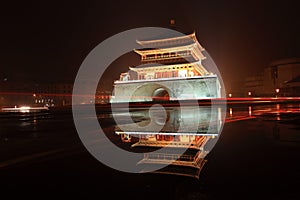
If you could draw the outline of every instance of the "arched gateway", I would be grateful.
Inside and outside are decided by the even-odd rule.
[[[170,100],[170,96],[167,90],[166,89],[161,87],[161,88],[156,89],[153,93],[152,96],[152,100],[155,101],[168,101]]]

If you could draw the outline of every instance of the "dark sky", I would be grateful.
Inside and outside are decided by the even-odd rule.
[[[168,28],[170,19],[175,18],[177,30],[184,33],[189,33],[195,30],[199,41],[210,54],[218,66],[227,88],[230,89],[232,80],[241,80],[245,77],[261,71],[270,61],[282,58],[293,57],[300,57],[300,13],[297,1],[282,1],[278,3],[274,1],[228,1],[223,0],[169,1],[98,1],[80,1],[76,2],[70,1],[24,1],[2,4],[0,8],[1,39],[0,54],[0,78],[8,77],[8,81],[37,81],[72,82],[82,62],[88,53],[101,42],[110,36],[129,29],[149,26],[164,27]],[[127,70],[132,61],[122,59],[113,65],[114,69],[109,72],[115,72],[115,77],[118,77],[118,73]]]

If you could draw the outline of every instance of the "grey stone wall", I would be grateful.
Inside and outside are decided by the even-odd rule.
[[[196,99],[215,98],[220,97],[220,85],[218,80],[216,76],[211,76],[207,77],[203,77],[186,79],[179,79],[157,80],[154,79],[146,82],[138,82],[140,81],[132,82],[125,82],[117,83],[114,87],[113,98],[112,96],[111,102],[137,102],[152,101],[153,95],[156,90],[162,88],[166,90],[169,94],[171,100]]]

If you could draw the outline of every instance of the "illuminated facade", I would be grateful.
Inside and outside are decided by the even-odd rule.
[[[111,99],[111,102],[140,102],[158,100],[169,100],[192,99],[215,98],[220,96],[220,85],[217,76],[211,73],[202,65],[202,61],[207,58],[203,54],[204,48],[199,44],[194,32],[193,34],[177,37],[144,41],[136,41],[143,47],[134,51],[141,56],[141,65],[136,67],[130,67],[129,71],[120,75],[120,79],[114,82],[114,93]]]

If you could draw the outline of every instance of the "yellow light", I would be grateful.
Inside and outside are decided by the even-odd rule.
[[[22,106],[20,107],[21,111],[23,109],[30,109],[30,107],[28,106]]]
[[[250,105],[248,108],[248,112],[249,116],[252,116],[252,107]]]
[[[25,112],[29,112],[30,107],[26,106],[22,106],[19,108],[20,112],[25,113]]]
[[[252,93],[249,91],[248,94],[250,97]]]
[[[232,97],[232,95],[233,94],[229,93],[229,97]]]
[[[276,88],[275,91],[277,93],[279,93],[280,89],[278,88]]]

